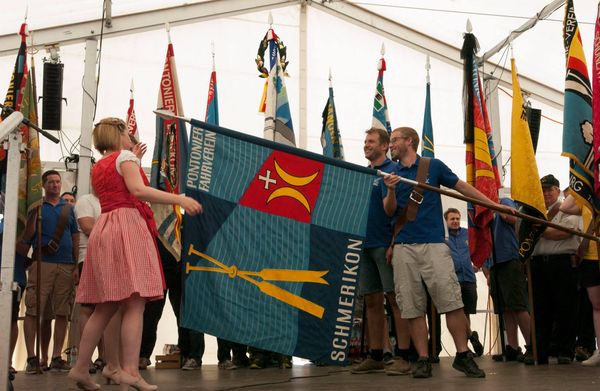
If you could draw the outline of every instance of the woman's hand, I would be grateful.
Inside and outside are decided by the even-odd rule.
[[[186,214],[193,216],[203,212],[203,209],[201,204],[193,198],[185,196],[182,196],[182,200],[180,202],[180,206],[185,210]]]
[[[141,160],[147,150],[147,145],[143,143],[139,143],[135,145],[134,145],[132,149],[132,151],[137,158]]]

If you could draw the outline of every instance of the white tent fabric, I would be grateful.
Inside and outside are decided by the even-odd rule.
[[[321,111],[327,96],[327,75],[331,67],[340,126],[348,160],[363,165],[362,149],[363,131],[369,126],[380,46],[385,43],[388,70],[384,76],[392,126],[408,125],[420,130],[424,103],[425,55],[309,7],[308,22],[308,149],[320,152]],[[210,43],[215,43],[222,125],[251,134],[261,135],[263,118],[256,112],[263,85],[254,66],[254,59],[258,44],[267,28],[267,11],[173,27],[171,31],[182,89],[183,106],[187,115],[203,119],[211,62]],[[155,108],[157,91],[166,48],[166,32],[159,30],[103,39],[96,120],[106,116],[124,116],[127,108],[130,79],[135,81],[136,110],[142,138],[152,150],[154,137],[154,118],[151,110]],[[461,45],[466,19],[470,19],[482,48],[481,54],[542,8],[547,1],[484,3],[464,0],[427,3],[430,9],[423,9],[423,3],[416,1],[369,0],[355,3],[457,47]],[[433,59],[431,72],[434,133],[438,155],[461,175],[465,174],[463,161],[461,92],[462,78],[460,69]],[[564,80],[564,52],[562,45],[562,9],[521,36],[514,44],[514,52],[520,72],[560,90]],[[38,0],[15,4],[11,12],[0,15],[0,34],[16,34],[28,5],[28,23],[35,43],[35,29],[99,18],[102,14],[101,2],[66,0],[50,3]],[[80,131],[84,44],[61,45],[60,55],[65,67],[64,94],[69,103],[62,108],[65,145],[62,150],[46,142],[42,143],[42,160],[55,161],[68,154]],[[274,27],[288,47],[290,77],[287,81],[294,124],[298,127],[299,6],[273,9]],[[545,119],[542,123],[538,160],[541,174],[553,172],[566,184],[566,159],[559,158],[561,125]],[[579,0],[575,4],[589,65],[592,53],[594,2]],[[156,1],[114,0],[113,16],[182,4],[182,1]],[[510,141],[510,97],[500,92],[500,114],[504,162],[508,161]],[[14,61],[14,55],[0,56],[0,92],[7,87]],[[42,50],[36,56],[38,89],[41,95],[42,59],[47,54]],[[534,102],[550,118],[562,121],[561,112]],[[499,53],[491,59],[504,62],[505,58]],[[150,165],[149,153],[142,163]],[[479,13],[495,14],[499,16],[486,16]]]
[[[308,12],[307,90],[308,150],[320,153],[321,114],[328,95],[328,75],[331,68],[339,124],[347,161],[366,165],[362,150],[364,131],[370,127],[374,92],[381,45],[385,43],[387,67],[384,82],[392,127],[409,126],[421,131],[425,97],[425,55],[348,22],[309,7]],[[211,41],[215,46],[221,126],[258,136],[262,135],[264,120],[258,109],[263,84],[254,63],[258,45],[268,27],[268,11],[253,13],[170,27],[186,116],[203,119],[206,107],[207,88],[212,65]],[[149,151],[142,162],[145,167],[150,165],[155,133],[154,116],[158,87],[166,52],[167,36],[163,29],[105,38],[102,42],[96,121],[106,116],[125,116],[128,105],[130,80],[134,79],[136,112],[141,140],[147,143]],[[546,5],[550,0],[486,2],[469,0],[440,0],[429,2],[414,0],[365,0],[352,2],[459,48],[468,17],[482,48],[480,55],[505,37]],[[456,67],[432,58],[431,65],[432,110],[436,155],[443,160],[461,177],[465,177],[462,112],[462,70]],[[514,54],[521,73],[559,90],[564,86],[564,50],[562,44],[562,19],[565,13],[561,7],[549,20],[541,22],[514,42]],[[17,33],[25,15],[35,43],[35,30],[102,17],[102,0],[29,0],[11,3],[11,8],[0,14],[0,35],[13,35],[18,43]],[[63,106],[63,142],[61,147],[42,140],[42,160],[57,161],[79,151],[76,140],[84,129],[80,129],[83,92],[81,86],[84,73],[84,43],[60,45],[60,57],[65,66],[63,94],[69,102]],[[298,135],[299,113],[299,6],[272,9],[275,30],[288,47],[289,77],[286,81],[294,125]],[[549,118],[542,121],[537,157],[540,175],[552,173],[566,186],[568,175],[568,159],[561,157],[562,114],[560,110],[532,101]],[[589,68],[592,61],[593,22],[597,12],[597,1],[574,0]],[[505,186],[510,186],[510,130],[511,98],[501,91],[499,96],[502,149],[506,173]],[[115,16],[184,4],[183,0],[113,0],[111,13]],[[0,55],[0,99],[4,96],[15,61],[15,54]],[[42,48],[35,56],[37,69],[38,93],[42,94],[42,59],[47,55]],[[491,59],[504,65],[508,53],[500,52]]]

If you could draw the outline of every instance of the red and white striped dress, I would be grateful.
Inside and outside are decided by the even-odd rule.
[[[120,301],[136,294],[149,299],[158,299],[163,297],[164,282],[159,257],[151,230],[152,213],[148,205],[135,198],[128,190],[118,167],[124,161],[136,161],[139,165],[139,159],[129,151],[119,151],[104,157],[92,169],[92,183],[101,204],[102,213],[96,222],[89,238],[87,253],[76,297],[77,303],[98,303]],[[145,174],[140,169],[141,175]]]

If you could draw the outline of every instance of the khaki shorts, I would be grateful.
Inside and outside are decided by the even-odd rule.
[[[73,300],[74,283],[73,276],[76,264],[68,264],[41,262],[41,272],[42,276],[40,290],[40,308],[42,308],[42,319],[51,319],[55,316],[62,316],[69,317]],[[36,307],[37,297],[36,293],[37,275],[37,263],[34,262],[28,270],[28,278],[25,297],[26,315],[32,316],[36,316]]]
[[[423,316],[426,312],[427,297],[425,285],[438,312],[446,313],[463,307],[460,288],[454,268],[450,250],[445,243],[427,243],[425,244],[396,244],[394,247],[392,263],[394,271],[394,282],[396,295],[402,318],[411,319]]]

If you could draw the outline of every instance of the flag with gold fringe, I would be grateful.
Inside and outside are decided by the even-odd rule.
[[[344,152],[340,132],[338,126],[338,121],[334,101],[333,87],[329,86],[329,94],[327,102],[322,114],[323,124],[322,128],[321,141],[324,156],[331,157],[337,159],[344,160]]]
[[[463,90],[464,120],[464,139],[466,146],[466,160],[467,182],[476,188],[493,201],[498,201],[498,190],[500,183],[498,170],[491,133],[491,129],[481,82],[478,71],[475,55],[479,48],[477,40],[472,33],[464,33],[464,45],[461,50],[461,57],[464,61],[464,83]],[[469,243],[471,259],[476,266],[480,267],[490,255],[492,250],[492,238],[490,226],[493,219],[493,212],[486,208],[468,203]]]
[[[599,1],[596,21],[593,48],[592,80],[593,100],[592,98],[593,108],[593,128],[597,130],[594,133],[594,152],[595,156],[594,173],[595,196],[600,198],[600,3]]]
[[[183,193],[183,180],[186,172],[188,151],[188,138],[185,121],[177,119],[163,119],[157,116],[155,145],[151,169],[151,186],[175,194]],[[170,253],[178,260],[180,259],[181,243],[180,232],[182,217],[181,211],[178,205],[168,205],[152,204],[155,219],[160,239]],[[165,63],[160,83],[157,107],[171,111],[179,115],[183,114],[173,47],[169,34]]]
[[[511,61],[513,96],[511,130],[511,193],[513,200],[521,205],[523,213],[542,219],[546,218],[546,209],[541,185],[537,166],[526,112],[527,108],[523,100],[514,57]],[[546,227],[542,224],[532,223],[526,220],[522,220],[519,227],[519,257],[521,261],[526,261],[531,255],[537,241]]]
[[[36,130],[21,123],[19,128],[22,136],[22,142],[26,146],[25,151],[21,153],[19,175],[17,223],[17,240],[23,233],[27,220],[41,204],[42,197],[41,166],[38,134]],[[35,69],[32,56],[32,71],[28,70],[26,48],[27,26],[24,22],[20,29],[21,43],[11,80],[4,104],[8,108],[21,112],[32,124],[37,125],[38,121],[37,114],[37,97],[35,81]],[[6,151],[2,150],[1,174],[2,178],[2,192],[4,193],[6,170]],[[9,113],[4,112],[3,117]]]
[[[433,124],[432,126],[431,108],[430,87],[430,83],[428,79],[426,86],[426,96],[425,105],[423,126],[422,141],[422,145],[421,156],[425,157],[434,158],[435,156],[434,147]]]

